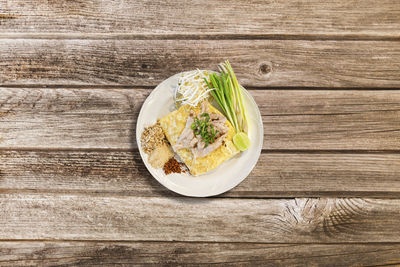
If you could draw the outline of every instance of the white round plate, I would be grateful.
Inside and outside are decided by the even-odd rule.
[[[180,74],[176,74],[160,83],[151,93],[147,98],[142,107],[138,118],[136,130],[136,138],[140,153],[145,165],[154,178],[163,185],[169,189],[182,195],[196,197],[204,197],[217,195],[225,192],[236,186],[246,178],[256,164],[260,155],[263,143],[263,126],[261,116],[257,105],[251,95],[246,90],[244,96],[247,107],[249,118],[249,137],[251,141],[251,145],[249,149],[224,162],[214,170],[199,176],[192,176],[189,174],[177,174],[177,173],[166,175],[162,169],[154,169],[148,162],[148,155],[142,151],[140,140],[141,134],[145,127],[155,124],[159,118],[164,117],[175,109],[173,94]]]

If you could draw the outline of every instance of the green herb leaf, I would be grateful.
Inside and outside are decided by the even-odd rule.
[[[223,63],[219,64],[220,74],[214,73],[209,74],[209,81],[205,79],[209,88],[212,89],[211,94],[220,107],[225,115],[231,123],[237,133],[242,133],[247,135],[248,129],[247,109],[244,100],[243,93],[245,90],[239,83],[233,70],[233,69],[228,60]],[[243,149],[242,144],[235,145]],[[214,131],[210,130],[211,137]],[[242,137],[236,140],[243,139],[243,135],[241,135]],[[246,143],[248,147],[251,144]],[[215,134],[219,133],[217,130]]]

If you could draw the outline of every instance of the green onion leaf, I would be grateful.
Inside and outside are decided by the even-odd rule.
[[[244,88],[239,83],[231,65],[227,59],[224,63],[219,64],[220,74],[212,73],[209,76],[209,81],[205,78],[207,86],[213,91],[209,91],[222,110],[224,114],[231,123],[237,134],[241,134],[236,138],[234,138],[234,143],[242,151],[246,149],[250,146],[250,142],[247,136],[248,130],[248,119],[247,110],[243,96]],[[212,128],[210,131],[211,136],[214,134]],[[219,133],[217,130],[215,134]],[[238,144],[235,143],[236,139]]]

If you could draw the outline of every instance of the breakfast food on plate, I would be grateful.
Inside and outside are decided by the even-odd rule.
[[[183,106],[160,119],[160,124],[167,138],[174,150],[189,169],[191,174],[196,176],[207,172],[214,169],[224,161],[240,152],[234,145],[232,141],[235,132],[229,121],[215,108],[206,101],[202,101],[201,107],[192,107],[188,105]]]
[[[177,109],[160,119],[152,126],[146,128],[143,132],[140,140],[143,151],[148,154],[148,162],[155,168],[162,168],[166,174],[186,172],[189,168],[190,174],[197,176],[208,172],[216,168],[222,163],[243,151],[247,150],[251,144],[248,133],[247,111],[243,96],[244,89],[238,82],[229,61],[219,64],[220,74],[204,70],[196,70],[184,72],[179,76],[174,95],[175,105]],[[211,101],[215,102],[222,112],[212,105]]]

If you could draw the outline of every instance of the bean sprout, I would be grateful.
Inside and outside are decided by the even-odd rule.
[[[196,69],[196,70],[185,72],[179,77],[178,83],[176,88],[174,97],[176,102],[177,106],[185,105],[187,104],[191,106],[195,107],[201,102],[209,97],[209,92],[214,89],[209,89],[203,78],[208,78],[208,71]]]

